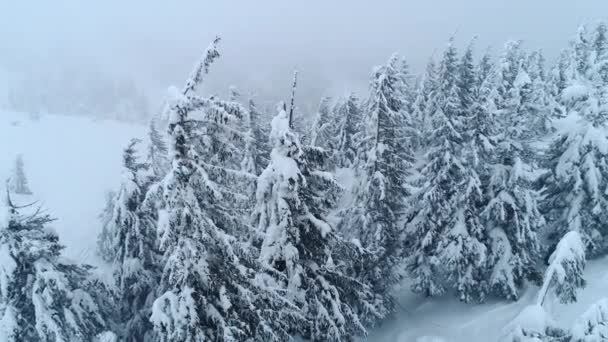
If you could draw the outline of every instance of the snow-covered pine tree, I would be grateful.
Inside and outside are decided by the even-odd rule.
[[[576,43],[572,44],[571,49],[578,49],[568,55],[574,59],[567,63],[574,66],[583,64],[577,70],[589,70],[585,73],[577,71],[573,78],[567,80],[566,88],[562,92],[562,100],[569,115],[574,119],[567,131],[559,132],[546,153],[545,166],[550,171],[543,180],[544,188],[543,208],[549,224],[548,231],[551,239],[554,243],[566,232],[571,230],[580,232],[587,248],[587,256],[597,256],[606,252],[607,244],[606,237],[608,233],[606,229],[608,204],[608,195],[604,192],[608,185],[608,138],[605,131],[607,119],[608,98],[604,98],[607,82],[602,79],[600,70],[606,63],[602,61],[596,63],[597,57],[605,49],[600,46],[604,43],[602,29],[598,29],[597,38],[593,43],[585,37],[579,37]],[[582,53],[585,48],[590,50]]]
[[[369,287],[345,272],[351,270],[361,257],[356,245],[344,242],[335,233],[325,217],[329,208],[335,201],[337,184],[331,174],[315,168],[325,163],[318,159],[319,155],[311,155],[303,150],[296,134],[290,129],[287,113],[282,109],[272,123],[271,139],[274,145],[270,163],[259,178],[258,183],[255,219],[259,230],[265,234],[259,258],[275,284],[286,291],[287,298],[297,304],[307,320],[297,322],[295,333],[313,341],[351,341],[357,335],[366,334],[365,324],[385,315],[386,311],[381,298],[376,298]],[[352,254],[347,259],[342,251],[348,251]]]
[[[401,110],[411,116],[414,110],[413,106],[415,101],[416,95],[413,89],[413,78],[411,74],[409,65],[405,59],[401,59],[399,64],[400,64],[399,70],[400,85],[401,87],[400,91],[402,94],[402,106]]]
[[[347,97],[338,101],[335,107],[335,116],[339,121],[338,142],[337,146],[338,158],[337,164],[341,167],[351,167],[355,163],[359,142],[361,136],[360,132],[362,116],[359,100],[354,93],[350,93]]]
[[[480,126],[491,133],[491,140],[480,141],[477,151],[487,144],[486,154],[478,155],[478,174],[482,174],[485,201],[482,216],[487,235],[488,257],[487,268],[488,290],[499,296],[511,299],[517,299],[519,289],[525,280],[538,280],[539,276],[536,267],[540,252],[537,233],[544,225],[545,221],[538,208],[538,193],[532,188],[535,180],[534,169],[526,162],[532,154],[525,139],[530,138],[527,132],[533,131],[532,126],[535,119],[527,116],[537,114],[532,108],[531,94],[532,84],[530,77],[524,69],[523,55],[517,42],[509,42],[506,46],[498,68],[490,71],[480,90],[483,105],[476,110],[485,119]],[[541,69],[537,66],[534,77],[541,77]],[[540,136],[544,131],[540,129],[534,132],[534,136]]]
[[[386,300],[390,300],[390,288],[398,282],[402,275],[402,246],[399,223],[403,213],[405,198],[410,195],[406,186],[406,178],[411,167],[412,160],[405,132],[407,120],[403,117],[410,114],[402,111],[403,106],[402,79],[400,75],[400,58],[394,54],[386,65],[376,68],[371,81],[369,98],[365,109],[362,123],[364,136],[361,142],[362,155],[365,159],[361,163],[362,181],[358,188],[354,205],[341,213],[343,218],[340,224],[340,230],[347,236],[359,239],[363,246],[375,253],[377,261],[368,272],[368,279],[373,285],[376,293],[386,296]]]
[[[55,342],[68,341],[93,341],[97,335],[105,329],[107,312],[90,278],[90,266],[67,263],[60,255],[63,248],[59,243],[58,235],[47,225],[53,220],[46,214],[29,206],[20,206],[13,203],[7,192],[2,209],[0,227],[0,258],[2,266],[0,270],[0,340],[10,342],[33,341]]]
[[[435,110],[435,104],[433,101],[433,97],[438,87],[437,69],[435,61],[432,58],[427,65],[425,72],[420,81],[418,87],[413,105],[413,109],[412,116],[416,123],[415,126],[419,128],[420,136],[414,144],[419,149],[420,149],[428,144],[428,136],[431,131],[431,117]]]
[[[489,276],[488,284],[491,291],[499,296],[514,300],[519,298],[519,290],[525,280],[538,280],[539,276],[536,266],[540,256],[540,248],[537,236],[537,232],[544,226],[544,219],[539,211],[537,201],[537,193],[532,189],[533,175],[529,167],[520,158],[520,148],[516,142],[500,139],[490,169],[490,177],[486,195],[488,200],[482,213],[489,240],[489,254],[488,258]]]
[[[537,297],[537,304],[542,306],[550,289],[559,299],[561,303],[567,303],[576,302],[576,298],[577,291],[585,286],[586,282],[583,277],[584,268],[586,264],[585,247],[580,234],[575,231],[570,231],[562,237],[549,259],[549,265],[545,273],[543,284]]]
[[[29,187],[26,175],[25,174],[25,170],[23,158],[22,154],[18,154],[15,159],[15,162],[12,176],[10,179],[10,190],[16,194],[25,195],[31,195],[32,193]]]
[[[264,126],[268,124],[264,122],[263,116],[260,113],[254,101],[250,98],[248,105],[248,110],[249,128],[251,131],[251,135],[254,151],[253,165],[255,172],[252,174],[259,175],[268,163],[268,156],[270,152],[270,149],[268,141],[268,136],[265,132]]]
[[[496,102],[497,92],[495,82],[495,70],[491,62],[490,56],[487,52],[482,57],[475,70],[475,86],[473,94],[473,102],[469,111],[471,117],[469,121],[468,129],[471,136],[470,143],[471,143],[470,158],[473,166],[481,178],[483,188],[487,184],[489,176],[489,168],[490,160],[496,147],[498,130],[498,126],[495,121],[494,115],[496,111]]]
[[[150,142],[149,143],[147,160],[151,167],[153,173],[157,180],[164,177],[170,166],[168,159],[168,149],[163,134],[158,131],[155,120],[150,120],[149,129],[148,133]]]
[[[536,140],[544,138],[552,131],[552,117],[556,115],[557,107],[557,103],[550,94],[550,88],[547,83],[544,68],[545,60],[543,56],[542,51],[538,50],[528,54],[527,58],[523,63],[524,68],[530,80],[529,90],[522,95],[522,106],[521,110],[528,116],[527,120],[529,127],[528,137],[532,140]]]
[[[424,188],[416,194],[406,225],[404,235],[405,246],[408,257],[408,268],[413,280],[412,289],[428,296],[441,294],[450,289],[456,290],[462,301],[469,301],[475,298],[483,299],[486,290],[483,277],[486,264],[486,247],[482,242],[485,238],[485,233],[478,216],[478,210],[482,194],[480,179],[473,168],[467,163],[466,140],[466,128],[457,84],[458,72],[457,52],[451,41],[441,60],[439,76],[439,85],[432,98],[436,109],[432,116],[432,129],[426,164],[421,171],[425,181]]]
[[[140,141],[134,138],[123,152],[123,175],[120,189],[113,199],[111,215],[107,219],[107,223],[104,227],[105,233],[101,235],[98,241],[100,246],[107,246],[108,250],[104,252],[107,259],[113,263],[114,270],[113,275],[115,281],[117,302],[117,320],[123,329],[120,333],[123,341],[145,341],[152,332],[152,327],[149,321],[149,317],[160,270],[156,245],[156,225],[154,213],[147,207],[143,205],[146,194],[151,182],[159,176],[151,169],[150,165],[139,162],[136,153],[136,146]]]
[[[310,142],[312,146],[319,147],[330,150],[336,147],[332,143],[336,137],[334,136],[336,127],[334,126],[335,122],[333,122],[332,101],[332,97],[322,97],[319,107],[315,116],[313,126],[311,130],[311,138]]]
[[[247,340],[278,341],[288,340],[290,329],[302,320],[297,310],[274,289],[266,287],[256,278],[255,257],[248,246],[241,243],[231,234],[238,230],[225,217],[226,213],[222,206],[229,205],[235,196],[221,184],[214,181],[212,174],[229,176],[230,170],[211,162],[226,160],[231,156],[222,153],[224,146],[210,145],[211,141],[218,144],[227,142],[220,134],[226,123],[236,120],[235,116],[242,113],[232,103],[196,95],[195,91],[205,77],[212,62],[220,56],[216,46],[218,39],[209,47],[181,93],[173,100],[169,128],[169,137],[172,167],[163,180],[153,186],[146,201],[158,210],[158,225],[159,241],[164,266],[158,288],[159,297],[153,303],[151,321],[160,342],[219,341],[243,341]],[[190,115],[198,111],[202,119],[198,120]]]
[[[460,116],[468,116],[471,108],[474,103],[474,99],[477,86],[477,79],[473,56],[474,50],[474,43],[476,39],[474,38],[467,48],[462,56],[459,64],[458,65],[458,76],[456,79],[456,88],[460,102],[459,107],[461,111]]]

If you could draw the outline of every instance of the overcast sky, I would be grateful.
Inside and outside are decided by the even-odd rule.
[[[0,0],[0,65],[13,70],[46,67],[56,67],[66,63],[87,63],[106,73],[135,78],[138,84],[153,93],[172,84],[180,84],[203,49],[216,34],[223,37],[222,49],[223,57],[213,72],[211,83],[219,88],[232,84],[248,90],[254,86],[260,92],[287,96],[292,71],[296,66],[301,72],[302,92],[316,95],[364,89],[372,67],[385,61],[392,52],[398,51],[407,58],[415,71],[421,70],[429,56],[440,53],[448,38],[454,34],[459,45],[464,45],[475,35],[479,36],[477,44],[481,50],[490,45],[497,51],[507,39],[523,39],[528,47],[543,48],[550,61],[562,49],[581,23],[599,21],[608,11],[608,1],[604,0],[342,0],[215,0],[52,0]]]

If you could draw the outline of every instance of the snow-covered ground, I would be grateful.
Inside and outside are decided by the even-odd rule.
[[[104,205],[106,191],[118,187],[120,179],[122,151],[131,138],[145,136],[146,127],[108,121],[95,121],[81,117],[43,116],[40,121],[32,121],[25,115],[13,113],[0,112],[0,180],[9,177],[17,153],[23,153],[28,180],[36,196],[57,220],[54,224],[63,244],[67,246],[65,252],[67,257],[83,262],[99,264],[94,252],[97,234],[100,229],[98,216]],[[371,332],[368,340],[375,342],[483,342],[496,341],[502,332],[502,328],[526,306],[533,303],[538,288],[530,287],[518,302],[492,301],[482,304],[465,304],[452,297],[427,299],[411,293],[404,284],[398,313]],[[593,261],[588,264],[586,273],[587,287],[580,295],[577,304],[563,305],[549,301],[546,306],[554,318],[565,327],[570,327],[577,317],[593,303],[607,295],[608,281],[608,258]],[[342,170],[338,178],[347,183],[353,176],[346,170]]]
[[[467,304],[459,302],[457,298],[450,297],[427,299],[411,293],[406,287],[401,291],[403,295],[401,299],[399,311],[394,318],[386,322],[372,332],[367,340],[375,342],[484,342],[497,341],[503,332],[503,327],[516,317],[525,307],[534,303],[538,288],[531,285],[518,302],[499,301],[480,304]],[[582,314],[594,303],[608,296],[608,257],[597,260],[590,261],[587,266],[585,274],[588,286],[580,293],[577,303],[565,305],[554,300],[545,303],[545,308],[561,327],[570,328],[577,318]]]
[[[145,127],[109,121],[94,121],[88,118],[48,115],[44,116],[38,121],[31,121],[27,115],[19,113],[0,112],[0,177],[3,189],[5,181],[11,174],[16,154],[22,153],[25,164],[25,169],[34,198],[40,201],[52,216],[58,219],[52,224],[59,234],[62,242],[66,247],[65,253],[67,257],[83,262],[94,264],[98,263],[95,253],[96,238],[100,228],[98,216],[105,204],[105,192],[119,187],[123,149],[131,138],[145,136]]]

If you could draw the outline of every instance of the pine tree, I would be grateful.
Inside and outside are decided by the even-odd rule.
[[[359,141],[361,137],[360,131],[362,115],[359,100],[355,94],[351,93],[348,97],[338,102],[335,108],[335,115],[338,119],[340,123],[339,124],[337,149],[338,153],[338,165],[341,167],[349,167],[354,165],[356,159]]]
[[[481,98],[486,104],[479,108],[486,132],[482,136],[479,146],[485,145],[484,154],[478,156],[478,168],[477,173],[482,175],[485,202],[481,214],[488,238],[487,242],[488,252],[487,276],[489,289],[493,294],[510,299],[518,299],[519,290],[525,280],[539,280],[536,265],[540,255],[540,249],[537,234],[545,224],[544,218],[538,209],[538,194],[533,188],[535,169],[528,162],[533,154],[526,140],[544,134],[542,129],[534,130],[533,126],[537,119],[527,117],[539,113],[532,109],[533,105],[531,97],[533,83],[524,67],[523,53],[519,49],[519,43],[512,42],[507,44],[497,70],[491,70],[481,88]],[[542,69],[537,65],[531,77],[542,78]]]
[[[272,123],[271,139],[274,144],[270,163],[259,178],[255,216],[259,231],[263,233],[264,238],[261,247],[260,260],[279,287],[285,289],[287,298],[299,307],[306,319],[296,323],[296,333],[311,341],[350,341],[357,335],[366,334],[365,324],[385,315],[386,311],[381,299],[375,297],[368,285],[345,273],[353,269],[353,264],[360,263],[361,256],[355,245],[344,242],[334,232],[332,227],[325,219],[329,208],[335,204],[338,186],[332,175],[317,168],[324,163],[318,150],[303,151],[296,134],[292,132],[286,112],[282,109]]]
[[[606,87],[599,70],[606,63],[595,64],[604,49],[603,30],[600,25],[594,43],[589,43],[586,37],[579,37],[576,43],[572,44],[575,53],[568,54],[574,58],[582,58],[589,62],[580,62],[576,59],[569,62],[570,65],[589,65],[580,67],[576,70],[589,70],[585,73],[578,71],[568,82],[561,95],[567,112],[578,120],[572,127],[556,136],[550,148],[545,154],[545,167],[551,171],[542,179],[544,199],[543,206],[548,222],[548,231],[551,239],[554,243],[568,231],[577,231],[581,233],[589,256],[596,256],[606,252],[606,228],[607,217],[605,213],[608,208],[608,196],[604,191],[608,177],[607,161],[608,153],[608,138],[603,130],[608,118],[606,114],[607,99],[603,97]],[[578,55],[590,57],[577,57]]]
[[[474,103],[474,98],[477,85],[477,79],[473,56],[474,51],[473,48],[474,40],[469,45],[462,56],[459,64],[458,65],[458,76],[456,80],[456,86],[460,103],[459,107],[463,112],[458,114],[465,117],[469,112]]]
[[[482,179],[482,186],[487,184],[490,172],[489,167],[490,161],[496,148],[498,131],[498,126],[495,121],[497,92],[495,82],[495,70],[491,64],[489,55],[485,54],[481,59],[475,70],[475,86],[473,96],[473,102],[469,110],[471,117],[467,128],[471,137],[471,142],[470,158],[473,166]]]
[[[32,341],[58,342],[63,341],[92,341],[106,326],[107,313],[89,273],[90,266],[67,263],[60,255],[63,248],[59,243],[58,237],[47,225],[53,220],[39,209],[32,212],[32,206],[17,206],[7,194],[3,210],[0,231],[0,258],[2,265],[0,269],[0,314],[1,318],[0,331],[0,339],[9,342]]]
[[[268,156],[270,152],[270,148],[267,139],[268,134],[265,133],[263,117],[259,112],[257,107],[254,101],[250,99],[249,101],[248,108],[249,128],[251,131],[252,146],[254,155],[253,162],[253,169],[256,171],[252,174],[259,175],[268,163]]]
[[[519,156],[519,148],[513,142],[501,141],[496,151],[496,156],[490,170],[490,177],[487,196],[489,200],[482,213],[489,238],[489,252],[488,265],[490,269],[489,287],[498,295],[512,300],[519,299],[519,291],[525,280],[538,280],[536,265],[540,254],[540,250],[537,233],[544,225],[544,219],[539,211],[537,201],[537,195],[532,189],[533,177],[528,166],[524,164]]]
[[[420,149],[423,147],[429,145],[428,136],[432,130],[431,125],[431,117],[436,109],[436,105],[433,100],[438,88],[438,82],[437,68],[434,60],[432,58],[427,65],[426,70],[419,84],[419,86],[416,92],[417,94],[413,104],[413,110],[412,114],[416,123],[416,127],[419,127],[420,135],[415,145]]]
[[[403,113],[403,94],[399,67],[400,59],[394,54],[387,64],[376,69],[372,77],[370,95],[364,113],[363,123],[364,135],[361,144],[362,155],[365,159],[360,162],[363,174],[353,207],[343,211],[339,229],[347,236],[359,239],[363,246],[375,253],[377,260],[366,276],[376,291],[390,301],[390,290],[402,277],[402,254],[399,221],[402,217],[406,197],[410,195],[406,186],[406,180],[412,161],[405,132],[408,122],[404,117],[410,113]]]
[[[145,197],[151,181],[158,177],[148,164],[138,163],[135,147],[140,141],[134,138],[125,150],[123,157],[123,178],[120,190],[113,199],[111,216],[108,220],[108,224],[104,228],[108,234],[100,236],[100,245],[109,246],[106,256],[114,266],[114,277],[117,293],[118,312],[122,328],[122,338],[126,341],[144,341],[152,332],[152,327],[148,319],[155,290],[158,283],[159,266],[156,248],[156,225],[154,213],[144,205]]]
[[[169,128],[169,137],[172,162],[172,168],[163,180],[153,186],[147,198],[158,210],[158,223],[159,243],[162,253],[163,269],[158,288],[159,295],[152,306],[151,322],[160,341],[241,341],[249,339],[256,340],[281,341],[289,339],[289,329],[301,317],[287,309],[292,306],[273,289],[264,286],[263,282],[256,278],[256,265],[252,251],[232,235],[236,230],[225,217],[226,213],[221,206],[228,205],[235,195],[214,180],[211,173],[226,175],[229,171],[211,163],[224,160],[231,162],[230,155],[223,154],[225,147],[208,144],[226,142],[219,134],[225,127],[220,125],[236,120],[234,116],[242,114],[233,103],[195,95],[196,88],[201,84],[212,62],[219,57],[216,40],[206,52],[203,59],[196,67],[181,94],[177,94],[173,102]],[[202,111],[204,115],[201,121],[190,117],[191,112]],[[203,153],[218,152],[212,156]]]
[[[21,154],[16,156],[14,169],[13,172],[13,176],[10,180],[10,190],[16,194],[25,195],[31,195],[32,193],[29,187],[26,175],[25,175],[23,158]]]
[[[336,138],[334,134],[335,127],[331,126],[335,124],[332,117],[332,97],[324,97],[322,99],[315,117],[313,126],[311,132],[311,145],[331,150],[336,147],[333,140]]]
[[[432,128],[429,150],[426,156],[427,161],[421,173],[426,181],[424,187],[416,196],[406,224],[405,235],[406,252],[409,256],[408,267],[413,279],[412,289],[428,296],[438,295],[449,289],[455,289],[462,301],[469,301],[475,298],[483,299],[485,295],[485,283],[483,277],[486,261],[486,247],[482,242],[485,238],[485,233],[478,216],[478,209],[482,193],[480,180],[474,169],[467,164],[467,156],[464,150],[467,145],[466,130],[457,83],[458,73],[457,52],[450,42],[441,62],[439,77],[440,82],[432,100],[437,109],[432,116]]]

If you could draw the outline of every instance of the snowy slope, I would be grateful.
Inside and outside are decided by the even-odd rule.
[[[519,314],[522,309],[534,302],[539,287],[531,286],[518,302],[499,301],[480,304],[465,304],[452,297],[426,299],[411,293],[406,287],[400,291],[403,295],[400,302],[399,311],[394,318],[386,322],[371,332],[368,341],[381,342],[483,342],[497,341],[501,335],[503,327]],[[577,303],[566,305],[561,304],[555,300],[545,303],[545,307],[562,328],[570,328],[576,319],[594,303],[608,296],[608,257],[597,260],[590,261],[587,266],[585,274],[587,286],[580,294]]]
[[[82,117],[44,116],[38,121],[31,121],[26,114],[0,112],[0,178],[4,190],[4,180],[10,176],[16,154],[23,153],[26,174],[35,198],[41,201],[53,217],[58,219],[52,224],[59,234],[62,243],[67,246],[65,253],[67,257],[83,262],[98,264],[94,251],[97,234],[101,228],[98,217],[104,205],[106,192],[119,186],[122,159],[122,150],[131,138],[144,136],[146,131],[144,127],[109,121],[96,121]]]

